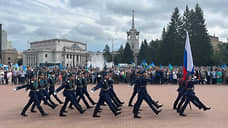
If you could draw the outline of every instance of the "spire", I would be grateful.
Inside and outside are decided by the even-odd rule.
[[[135,29],[134,22],[134,10],[132,10],[132,29]]]

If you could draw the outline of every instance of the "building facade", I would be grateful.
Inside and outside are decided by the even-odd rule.
[[[23,54],[23,64],[28,66],[32,66],[49,65],[61,64],[64,66],[69,66],[73,67],[78,66],[82,66],[86,65],[87,61],[87,44],[85,43],[77,42],[64,39],[49,39],[51,40],[47,40],[32,42],[30,44],[30,49],[24,51]]]
[[[135,29],[134,18],[134,9],[132,12],[132,24],[131,28],[127,33],[127,44],[128,42],[130,46],[132,51],[133,51],[134,55],[134,61],[137,65],[137,58],[139,51],[139,32]]]
[[[2,33],[2,39],[1,37],[2,41],[1,47],[3,51],[4,50],[8,49],[8,43],[7,36],[7,32],[3,30]]]
[[[211,44],[214,51],[218,51],[219,49],[218,45],[219,46],[220,44],[224,44],[223,43],[222,41],[219,41],[219,37],[218,37],[214,35],[212,36],[213,35],[208,36],[210,37]]]
[[[17,63],[18,57],[18,53],[16,49],[5,49],[3,50],[2,51],[2,64],[9,65],[13,65]]]

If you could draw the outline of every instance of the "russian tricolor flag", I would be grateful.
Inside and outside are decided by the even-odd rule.
[[[186,41],[185,46],[184,59],[183,74],[183,78],[186,79],[186,75],[189,73],[193,74],[194,72],[194,67],[192,55],[190,43],[189,39],[189,35],[187,31],[186,32]]]

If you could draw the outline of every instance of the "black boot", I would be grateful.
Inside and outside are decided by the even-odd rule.
[[[36,113],[38,111],[32,110],[31,111],[32,113]]]
[[[82,114],[87,110],[82,110],[81,109],[80,114]]]
[[[210,110],[212,108],[206,107],[205,106],[204,111]]]
[[[23,112],[22,111],[21,116],[26,117],[27,115]]]
[[[130,107],[133,107],[133,105],[131,104],[127,105]]]
[[[73,110],[74,108],[71,106],[68,108]]]
[[[91,106],[87,106],[87,109],[94,108]]]
[[[60,113],[59,116],[63,117],[67,116],[62,113]]]
[[[124,104],[124,102],[120,102],[120,104]]]
[[[188,116],[186,114],[182,113],[181,113],[179,115],[184,117]]]
[[[116,112],[114,115],[116,116],[122,113],[120,112]]]
[[[95,118],[99,118],[100,116],[96,114],[93,114],[94,119]]]
[[[163,110],[159,110],[154,113],[157,115]]]
[[[134,118],[140,119],[141,117],[142,116],[138,116],[138,114],[134,114]]]
[[[43,118],[44,116],[48,116],[48,114],[44,112],[45,113],[42,113]]]

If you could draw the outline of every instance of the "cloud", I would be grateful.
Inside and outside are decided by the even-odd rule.
[[[42,40],[52,38],[66,38],[72,40],[84,42],[88,42],[88,50],[103,50],[105,43],[110,45],[111,39],[115,39],[115,50],[122,44],[125,44],[126,40],[126,32],[131,28],[131,21],[132,9],[135,9],[135,27],[140,33],[140,42],[144,39],[150,40],[153,39],[160,38],[163,27],[169,23],[171,15],[175,7],[179,7],[181,14],[185,8],[186,4],[188,4],[190,8],[194,8],[196,1],[188,0],[173,0],[172,2],[168,0],[139,0],[83,0],[19,0],[0,0],[0,11],[1,23],[3,24],[3,28],[8,32],[8,40],[13,42],[14,47],[21,51],[28,48],[27,40],[31,41]],[[215,34],[221,38],[221,40],[225,40],[228,36],[228,17],[226,16],[228,11],[227,4],[228,6],[228,1],[222,0],[209,0],[211,1],[202,0],[198,1],[204,12],[208,29],[210,34]]]

